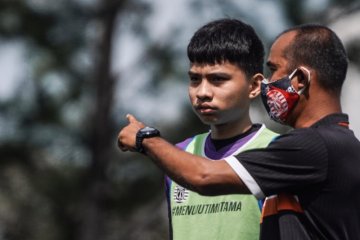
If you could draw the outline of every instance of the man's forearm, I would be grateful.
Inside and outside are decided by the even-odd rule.
[[[228,164],[223,160],[210,160],[206,158],[188,153],[177,148],[160,137],[152,137],[150,138],[144,138],[142,142],[142,146],[148,154],[160,168],[164,170],[166,174],[179,184],[198,193],[208,195],[216,195],[234,193],[249,193],[249,191],[238,176]],[[137,120],[134,116],[128,113],[127,118],[130,123],[120,131],[118,137],[118,146],[123,151],[136,151],[136,136],[140,129],[144,128],[145,125]]]
[[[205,195],[214,195],[234,193],[250,193],[241,180],[228,164],[223,160],[219,160],[213,161],[203,157],[191,154],[181,150],[159,137],[144,139],[143,144],[148,154],[159,167],[165,171],[167,175],[171,177],[175,181],[185,187]]]

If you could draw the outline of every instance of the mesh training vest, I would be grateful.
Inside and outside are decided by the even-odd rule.
[[[170,182],[169,203],[169,207],[173,240],[255,240],[259,239],[260,215],[259,203],[256,198],[251,195],[234,194],[218,196],[202,196],[197,193],[184,188],[173,181]],[[250,140],[249,140],[236,151],[234,155],[240,152],[254,148],[265,148],[269,143],[277,134],[269,130],[263,125]],[[205,156],[204,151],[205,141],[209,133],[196,135],[184,150],[193,154]]]

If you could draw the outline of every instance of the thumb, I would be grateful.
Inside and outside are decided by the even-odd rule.
[[[132,115],[131,114],[127,114],[126,117],[128,119],[129,123],[134,123],[138,122],[136,118]]]

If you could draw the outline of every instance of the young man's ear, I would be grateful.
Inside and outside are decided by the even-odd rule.
[[[262,74],[258,73],[254,75],[250,80],[249,94],[249,98],[252,99],[256,98],[260,93],[261,82],[264,78],[264,76]]]

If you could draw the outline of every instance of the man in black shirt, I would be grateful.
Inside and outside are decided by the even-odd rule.
[[[186,153],[176,148],[155,134],[151,137],[135,141],[137,132],[145,126],[128,114],[129,124],[119,134],[118,143],[123,152],[127,150],[136,151],[140,145],[154,161],[158,165],[177,182],[204,195],[214,195],[234,193],[251,193],[260,199],[267,197],[263,207],[262,220],[261,239],[359,239],[360,232],[360,143],[349,128],[348,116],[342,113],[340,101],[341,88],[346,76],[347,66],[347,57],[342,43],[333,31],[326,27],[318,25],[302,25],[290,29],[279,35],[271,47],[267,63],[271,73],[269,79],[263,79],[261,93],[263,102],[271,118],[276,121],[294,127],[294,130],[277,138],[265,149],[250,150],[218,161],[213,161]]]

